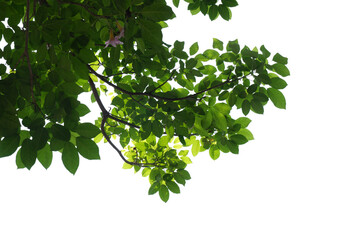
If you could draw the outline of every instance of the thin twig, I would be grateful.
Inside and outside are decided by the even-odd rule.
[[[160,88],[165,84],[172,78],[175,73],[175,71],[173,71],[168,79],[161,84],[160,85],[149,92],[148,93],[150,94],[154,92],[158,89]]]

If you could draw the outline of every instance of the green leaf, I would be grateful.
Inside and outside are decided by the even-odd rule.
[[[276,77],[275,78],[271,78],[270,81],[271,81],[269,85],[274,88],[277,89],[284,89],[287,85],[287,84],[283,79]]]
[[[278,53],[276,53],[273,58],[273,62],[274,61],[278,63],[286,65],[288,62],[288,58],[284,57]]]
[[[90,123],[80,123],[75,129],[76,132],[81,136],[89,138],[93,138],[95,137],[101,132],[99,128],[94,125]]]
[[[242,102],[242,107],[241,105],[242,111],[245,116],[249,113],[250,109],[251,106],[249,101],[246,99]]]
[[[158,182],[154,182],[150,187],[148,191],[148,195],[152,195],[159,191],[160,185],[160,183]]]
[[[191,151],[193,156],[195,157],[199,152],[200,150],[200,142],[199,140],[195,140],[193,144],[192,145]]]
[[[234,7],[238,5],[237,1],[235,0],[221,0],[221,1],[223,4],[224,5],[228,7]]]
[[[254,140],[253,134],[247,129],[243,129],[243,128],[239,130],[238,134],[240,134],[244,136],[250,141],[250,140]]]
[[[22,161],[21,158],[21,148],[20,148],[17,153],[16,156],[16,164],[18,169],[22,169],[26,167],[25,166]]]
[[[90,112],[90,109],[84,104],[79,104],[76,108],[75,110],[78,112],[79,116],[80,117],[84,116]]]
[[[226,51],[231,51],[236,54],[238,54],[240,51],[240,47],[238,43],[238,40],[233,40],[235,41],[229,41],[226,48],[228,50]]]
[[[184,178],[186,180],[190,180],[191,178],[191,177],[188,171],[186,170],[178,170],[177,173],[179,173],[183,179]]]
[[[197,53],[199,49],[198,43],[196,42],[192,44],[190,48],[190,55],[193,55]]]
[[[73,144],[69,142],[66,142],[63,149],[62,156],[62,160],[65,167],[70,173],[75,174],[78,168],[79,164],[79,159],[78,152]]]
[[[201,122],[202,128],[205,129],[209,128],[213,120],[212,114],[210,111],[206,113],[205,117]]]
[[[173,0],[173,3],[175,7],[178,7],[179,5],[179,1],[181,0]]]
[[[145,177],[149,176],[150,172],[151,172],[151,168],[145,167],[142,171],[142,176]]]
[[[167,202],[169,198],[169,192],[168,188],[165,185],[161,185],[159,191],[159,195],[162,201]]]
[[[235,121],[235,122],[240,124],[241,126],[241,128],[245,128],[251,123],[251,119],[250,119],[246,117],[241,117],[239,118]]]
[[[286,101],[284,95],[278,90],[274,88],[269,88],[267,90],[269,97],[273,103],[276,107],[282,109],[286,109]]]
[[[63,126],[56,124],[51,127],[51,131],[54,137],[60,140],[67,141],[71,140],[70,139],[70,131],[66,128]]]
[[[36,160],[37,154],[36,149],[34,152],[34,147],[32,142],[31,140],[27,138],[22,143],[20,157],[21,155],[21,160],[25,167],[30,170],[33,165],[34,165]]]
[[[177,184],[173,181],[168,181],[167,180],[166,185],[170,191],[176,194],[179,194],[180,193],[180,189],[178,185],[179,184]]]
[[[222,113],[215,110],[212,111],[213,116],[213,120],[215,125],[219,130],[226,131],[227,129],[227,122],[225,117]]]
[[[39,161],[43,166],[46,169],[48,169],[50,166],[52,162],[52,157],[53,157],[51,149],[49,144],[46,144],[45,147],[38,151],[37,156],[37,157]]]
[[[152,128],[152,132],[155,133],[153,134],[159,138],[161,137],[164,131],[164,127],[163,126],[158,120],[154,120],[152,123],[151,130]]]
[[[46,128],[40,128],[33,131],[32,134],[33,140],[32,138],[33,145],[36,150],[38,150],[42,149],[46,145],[48,140],[49,140],[49,136],[48,131]]]
[[[144,16],[148,18],[157,22],[162,21],[168,20],[174,16],[174,14],[171,8],[171,7],[168,6],[164,4],[159,3],[155,3],[151,5],[149,5],[144,7],[140,13]]]
[[[161,26],[158,24],[154,22],[146,20],[141,20],[140,23],[141,34],[145,42],[148,43],[153,46],[157,47],[161,45],[162,43],[162,37]]]
[[[255,113],[262,114],[264,113],[264,110],[263,106],[260,101],[257,101],[256,99],[252,99],[254,100],[251,100],[250,104],[252,109]]]
[[[240,145],[244,144],[248,142],[248,139],[244,136],[240,134],[234,134],[236,135],[232,135],[230,138],[230,140],[234,141],[236,144]]]
[[[82,48],[80,51],[79,56],[81,60],[85,63],[89,63],[98,61],[97,57],[95,56],[94,52],[89,49],[85,48]]]
[[[222,51],[223,49],[223,42],[218,39],[214,38],[213,39],[213,48],[214,48],[218,49]]]
[[[210,157],[214,160],[218,159],[220,155],[220,151],[217,146],[213,145],[212,144],[209,150],[209,153]]]
[[[76,140],[76,146],[79,153],[85,158],[90,160],[95,159],[100,159],[99,153],[99,149],[96,143],[90,139],[89,138],[81,137],[77,137]]]
[[[239,149],[238,144],[231,140],[229,140],[225,143],[227,143],[227,146],[231,152],[231,153],[236,154],[240,153],[239,152]]]
[[[176,180],[176,182],[180,184],[185,185],[185,181],[186,182],[184,178],[178,173],[175,172],[173,175],[175,180]]]
[[[222,18],[227,21],[230,20],[231,16],[231,13],[229,8],[222,4],[221,3],[218,7],[218,10]]]
[[[231,109],[231,108],[228,104],[222,103],[218,103],[213,106],[215,110],[225,115],[228,115],[230,113]]]
[[[207,58],[210,59],[216,59],[219,55],[219,53],[217,51],[212,49],[207,49],[209,50],[204,51],[203,55]]]
[[[7,137],[0,141],[0,158],[8,156],[10,156],[16,151],[19,146],[20,140],[20,136],[18,135],[15,135]]]
[[[260,48],[260,49],[265,57],[266,58],[268,58],[271,54],[265,47],[263,44]]]
[[[208,14],[211,21],[215,20],[218,16],[219,15],[218,6],[216,5],[212,5],[209,9],[209,10]]]
[[[276,73],[280,74],[281,76],[285,77],[290,75],[290,71],[289,70],[285,65],[278,63],[274,64],[273,63],[272,67]]]

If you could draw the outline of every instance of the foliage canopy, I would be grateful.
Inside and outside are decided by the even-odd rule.
[[[288,59],[276,53],[270,61],[271,53],[263,46],[251,49],[246,46],[241,48],[237,40],[226,43],[213,38],[213,48],[200,53],[198,43],[193,43],[189,49],[184,49],[185,43],[177,40],[172,46],[162,41],[162,29],[167,27],[166,21],[175,17],[171,6],[163,0],[37,0],[1,0],[0,5],[0,40],[4,38],[6,45],[0,52],[0,58],[6,62],[0,65],[0,157],[12,156],[16,151],[16,167],[31,169],[37,160],[47,169],[51,164],[53,151],[60,151],[65,168],[74,175],[79,165],[80,155],[87,159],[100,159],[98,143],[102,141],[109,143],[124,162],[124,168],[142,172],[142,176],[150,178],[149,194],[159,193],[161,199],[165,202],[169,200],[169,192],[180,193],[179,184],[184,185],[191,177],[185,168],[192,160],[187,156],[190,150],[193,156],[207,150],[213,160],[219,158],[220,152],[238,154],[239,146],[254,138],[247,128],[251,120],[245,116],[251,111],[262,115],[269,99],[276,107],[285,109],[285,99],[280,90],[288,86],[283,78],[290,74],[286,65]],[[219,16],[226,20],[231,18],[231,8],[238,5],[237,0],[185,0],[192,14],[202,13],[214,21]],[[99,105],[101,115],[95,123],[83,122],[81,118],[90,112],[88,106],[77,99],[83,92],[92,92],[91,100]],[[241,109],[244,116],[234,120],[230,113],[234,109]],[[111,108],[103,104],[103,98],[110,98]],[[173,5],[178,8],[179,0],[173,0]]]

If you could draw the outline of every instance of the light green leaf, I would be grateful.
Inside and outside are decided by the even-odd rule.
[[[222,51],[223,49],[223,42],[218,39],[214,38],[213,39],[213,48],[214,48],[218,49]]]
[[[214,160],[218,159],[220,155],[220,151],[217,146],[213,145],[212,144],[209,150],[209,153],[210,157]]]
[[[225,115],[228,115],[230,113],[231,109],[231,108],[228,104],[222,103],[218,103],[214,105],[215,110],[220,112],[221,113]]]
[[[160,185],[160,183],[158,182],[154,182],[150,187],[148,191],[148,195],[152,195],[159,191]]]
[[[167,202],[169,198],[169,192],[168,188],[165,185],[161,185],[159,191],[159,195],[162,201]]]
[[[216,50],[210,49],[206,50],[205,50],[203,54],[206,58],[211,59],[216,59],[219,55],[219,54]]]
[[[222,113],[215,110],[212,111],[213,118],[213,122],[214,120],[215,125],[219,130],[226,131],[227,129],[227,122],[225,117]]]
[[[151,171],[151,168],[145,167],[142,171],[142,176],[145,177],[149,176]]]
[[[192,44],[190,48],[190,55],[193,55],[197,53],[199,49],[198,43],[196,42]]]
[[[200,142],[199,140],[195,140],[193,144],[192,145],[191,151],[193,156],[195,157],[199,152],[200,150]]]
[[[267,90],[269,97],[273,103],[276,107],[282,109],[286,109],[286,101],[284,95],[278,90],[274,88],[269,88]]]
[[[287,84],[283,79],[276,77],[275,78],[271,78],[270,81],[271,81],[269,85],[274,88],[277,89],[284,89],[287,85]]]
[[[50,166],[52,162],[52,156],[53,158],[52,152],[50,148],[50,145],[46,144],[45,147],[38,151],[37,156],[37,157],[39,161],[45,169],[48,169]]]

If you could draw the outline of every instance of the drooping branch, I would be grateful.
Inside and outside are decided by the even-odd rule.
[[[140,128],[137,126],[117,118],[111,115],[105,108],[101,100],[97,91],[94,83],[90,77],[89,76],[88,81],[91,89],[95,99],[102,113],[102,120],[100,128],[103,135],[106,140],[119,155],[120,157],[125,163],[142,167],[153,166],[162,167],[166,167],[155,163],[142,163],[132,162],[127,160],[122,153],[118,148],[111,140],[110,136],[106,133],[105,126],[106,123],[109,118],[133,127]]]

